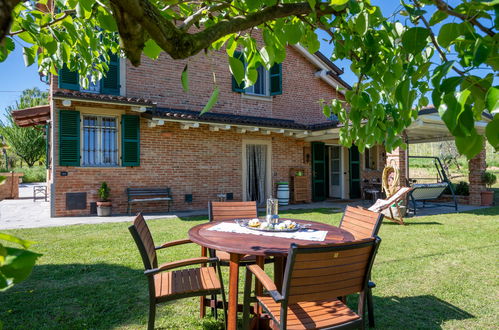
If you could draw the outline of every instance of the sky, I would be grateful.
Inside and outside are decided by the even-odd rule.
[[[43,90],[47,90],[49,86],[45,83],[40,81],[36,66],[25,67],[22,54],[22,48],[17,42],[16,49],[9,56],[5,62],[0,63],[0,118],[2,118],[6,107],[15,103],[23,89],[37,87]],[[385,17],[391,15],[400,5],[399,0],[372,0],[371,3],[380,7]],[[356,78],[354,74],[349,71],[349,65],[348,61],[337,61],[336,63],[340,68],[344,68],[345,72],[341,77],[352,86],[356,82]],[[332,50],[331,46],[323,42],[320,50],[327,56],[331,55]],[[454,0],[449,3],[456,3],[461,1]]]

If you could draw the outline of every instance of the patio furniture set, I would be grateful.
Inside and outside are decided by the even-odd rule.
[[[370,279],[371,268],[381,239],[377,236],[384,214],[357,207],[348,206],[338,227],[312,221],[289,219],[280,219],[282,223],[293,223],[300,230],[281,232],[252,230],[240,225],[240,219],[257,219],[257,207],[255,202],[209,202],[209,222],[195,226],[188,231],[189,238],[175,241],[156,246],[143,216],[139,212],[129,229],[141,254],[149,284],[150,307],[148,329],[154,329],[156,304],[180,298],[200,296],[200,316],[204,317],[206,308],[210,308],[214,317],[218,318],[218,310],[224,310],[226,328],[235,330],[238,326],[238,312],[243,312],[242,328],[255,328],[293,329],[352,328],[364,328],[366,311],[369,325],[374,327],[374,316],[371,289],[376,286]],[[189,242],[201,246],[201,256],[194,258],[170,262],[159,265],[156,251]],[[242,306],[239,300],[239,276],[241,267],[245,267],[244,297]],[[346,306],[346,296],[359,293],[357,312]],[[228,293],[226,297],[220,268],[229,266]],[[266,264],[272,264],[274,272],[273,280],[264,270]],[[198,265],[198,267],[179,270],[175,268]],[[404,191],[397,196],[406,196],[408,192]]]

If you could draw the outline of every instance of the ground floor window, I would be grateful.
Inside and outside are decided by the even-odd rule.
[[[82,144],[82,166],[118,166],[118,160],[117,121],[116,117],[110,117],[90,115],[84,115],[83,120],[82,135],[83,139]]]

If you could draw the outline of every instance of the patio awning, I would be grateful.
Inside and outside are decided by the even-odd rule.
[[[12,115],[15,122],[18,126],[22,127],[26,127],[46,124],[49,119],[50,121],[50,105],[41,105],[25,109],[12,111]]]
[[[412,144],[419,143],[436,142],[448,140],[454,140],[454,136],[451,134],[435,108],[431,107],[420,111],[418,117],[405,131],[407,135],[408,143]],[[485,128],[487,124],[492,118],[488,113],[484,113],[481,120],[475,122],[475,128],[479,134],[485,134]]]

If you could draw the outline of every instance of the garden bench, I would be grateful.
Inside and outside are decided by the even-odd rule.
[[[145,202],[164,201],[168,201],[168,213],[170,210],[170,208],[173,201],[173,197],[171,193],[171,189],[167,187],[165,188],[151,188],[144,187],[140,188],[127,188],[126,190],[128,202],[127,213],[130,214],[131,210],[131,204],[134,203]]]

